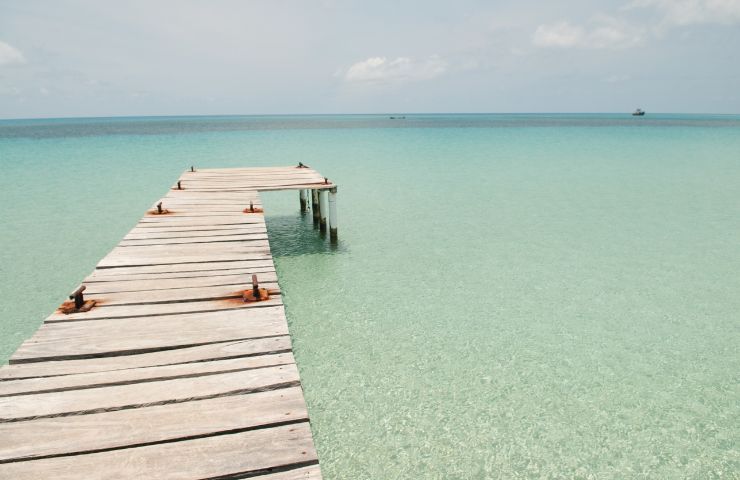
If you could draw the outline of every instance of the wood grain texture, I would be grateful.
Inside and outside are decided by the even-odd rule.
[[[185,313],[206,313],[226,310],[257,309],[283,305],[281,296],[272,294],[269,300],[257,303],[245,303],[236,297],[220,300],[212,300],[157,304],[129,305],[107,305],[103,303],[86,312],[67,314],[56,312],[46,318],[46,322],[64,322],[106,319],[118,319],[177,315]]]
[[[27,395],[35,393],[96,388],[107,386],[132,384],[179,378],[188,378],[212,374],[240,371],[294,363],[292,352],[281,353],[240,358],[188,363],[172,365],[125,369],[112,371],[56,376],[50,376],[33,379],[10,381],[0,381],[0,397],[23,395]]]
[[[154,280],[165,280],[181,278],[186,279],[193,279],[211,276],[238,276],[251,278],[251,274],[258,274],[261,279],[263,275],[267,275],[266,279],[271,279],[270,275],[276,275],[274,267],[270,266],[248,268],[218,268],[215,266],[210,270],[182,271],[183,272],[141,273],[137,274],[133,273],[122,275],[106,274],[108,275],[98,275],[94,273],[87,277],[82,283],[88,285],[92,283],[119,282],[135,282],[141,280],[149,281]],[[102,273],[107,270],[101,270]]]
[[[83,455],[42,459],[29,462],[20,462],[0,464],[0,477],[17,480],[37,480],[41,478],[52,478],[56,480],[78,480],[82,478],[181,479],[227,478],[250,473],[271,473],[268,469],[316,462],[317,458],[308,423],[304,423],[208,437],[179,442],[175,442]]]
[[[152,405],[174,403],[259,391],[272,390],[297,385],[299,380],[296,365],[289,364],[278,366],[203,376],[162,380],[155,382],[130,384],[87,389],[68,390],[20,396],[0,397],[0,423],[29,420],[37,418],[97,413],[111,411],[144,407]]]
[[[145,279],[137,278],[114,281],[110,280],[106,281],[87,283],[85,293],[87,295],[97,294],[101,295],[110,293],[131,292],[145,292],[159,290],[207,287],[230,285],[246,289],[251,286],[251,275],[256,274],[260,283],[270,284],[277,289],[277,275],[274,271],[266,272],[248,271],[238,274],[219,275],[220,272],[214,272],[210,275],[190,277],[186,276],[171,278]]]
[[[108,357],[96,357],[71,360],[63,360],[5,365],[0,367],[0,385],[2,381],[102,372],[148,367],[212,361],[217,360],[263,355],[291,350],[291,342],[288,334],[262,338],[211,343],[202,345],[155,351],[150,353],[131,354]]]
[[[150,255],[143,254],[135,255],[126,255],[122,254],[101,260],[97,268],[135,267],[165,265],[169,266],[180,265],[188,265],[196,263],[218,262],[216,263],[250,260],[260,261],[267,260],[271,260],[271,256],[269,252],[269,248],[262,248],[244,252],[236,251],[229,253],[202,253],[196,250],[186,255],[182,255],[178,257]]]
[[[30,339],[26,340],[11,357],[11,363],[42,361],[142,353],[175,348],[288,334],[283,308],[279,306],[249,310],[239,309],[216,312],[134,318],[123,320],[93,320],[82,322],[45,323]]]
[[[266,259],[251,259],[253,260],[242,259],[234,261],[225,261],[221,262],[211,261],[189,263],[184,265],[172,264],[142,266],[126,267],[122,267],[107,269],[96,269],[91,275],[91,277],[97,277],[116,276],[134,274],[166,274],[176,272],[190,272],[205,271],[228,270],[270,267],[274,271],[274,265],[271,258]]]
[[[24,422],[0,424],[0,462],[16,459],[25,459],[126,447],[198,436],[308,419],[308,415],[301,389],[296,387],[250,394],[221,397],[211,399],[86,415],[48,418]],[[56,435],[51,432],[64,432],[64,435]],[[148,428],[135,428],[144,424]],[[68,438],[75,438],[73,443]]]
[[[171,287],[163,289],[133,289],[129,286],[125,291],[112,291],[114,287],[96,286],[94,290],[103,289],[102,293],[86,292],[85,298],[95,299],[102,306],[155,303],[172,303],[180,301],[194,301],[216,299],[232,298],[241,296],[241,292],[251,288],[251,280],[236,277],[226,281],[224,285],[218,282],[216,286],[183,286],[179,288]],[[260,286],[279,293],[279,286],[277,282],[260,282]]]

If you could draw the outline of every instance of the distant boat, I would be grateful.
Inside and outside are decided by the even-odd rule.
[[[644,111],[639,108],[632,113],[632,116],[643,116],[645,115],[645,111]]]
[[[403,116],[391,116],[388,118],[393,119],[404,119],[407,117]]]

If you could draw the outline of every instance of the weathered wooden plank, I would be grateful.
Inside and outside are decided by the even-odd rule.
[[[133,279],[124,277],[118,281],[91,282],[86,284],[85,294],[88,295],[138,291],[143,292],[166,289],[178,289],[200,287],[225,286],[239,286],[246,290],[251,284],[251,275],[256,274],[260,283],[277,285],[277,275],[274,271],[266,272],[245,271],[245,273],[237,275],[218,275],[218,271],[206,276],[184,277],[161,279]]]
[[[165,304],[121,305],[105,305],[97,306],[88,312],[68,314],[68,315],[56,312],[47,317],[46,322],[63,322],[89,320],[119,319],[141,317],[166,316],[188,313],[204,313],[231,310],[250,310],[283,305],[281,295],[271,295],[270,299],[257,303],[244,303],[240,298],[233,298],[222,300],[213,300],[184,302]]]
[[[236,216],[249,215],[244,211],[251,206],[262,209],[264,207],[260,204],[251,200],[246,202],[242,202],[232,205],[222,205],[200,206],[189,203],[179,203],[170,201],[163,204],[163,208],[165,208],[171,213],[167,214],[181,217],[204,216]]]
[[[196,262],[185,264],[168,264],[130,267],[123,267],[100,269],[96,270],[90,275],[96,277],[115,276],[133,274],[158,274],[181,273],[226,270],[234,270],[254,268],[275,268],[271,258],[263,259],[228,261],[216,262]]]
[[[277,389],[298,385],[298,371],[294,364],[194,377],[78,390],[43,393],[25,396],[19,402],[17,397],[0,397],[0,423],[68,415],[87,414],[143,407],[159,404],[174,403],[252,392]]]
[[[231,231],[245,229],[266,229],[264,222],[255,222],[257,223],[201,226],[197,225],[193,226],[187,226],[169,225],[159,226],[148,224],[143,227],[135,226],[128,234],[157,234],[165,232],[206,232]]]
[[[206,216],[188,216],[176,217],[174,216],[164,219],[168,216],[158,217],[143,217],[136,226],[138,228],[157,228],[188,227],[208,227],[220,225],[236,226],[238,227],[253,224],[264,224],[264,221],[256,219],[262,214],[242,214],[244,215]]]
[[[202,215],[197,212],[181,212],[172,210],[171,212],[164,214],[149,213],[140,219],[137,226],[156,226],[180,224],[181,225],[208,225],[231,224],[245,224],[243,225],[264,223],[261,213],[230,212],[218,214],[210,214],[204,211]]]
[[[174,304],[180,302],[190,302],[210,300],[241,299],[244,291],[253,288],[246,278],[236,278],[231,282],[225,285],[189,287],[162,289],[154,289],[142,291],[128,291],[97,293],[86,292],[85,298],[95,300],[100,303],[95,308],[107,307],[117,305],[166,304]],[[265,288],[272,294],[280,294],[278,282],[260,282],[260,288]]]
[[[261,201],[259,197],[255,195],[253,189],[241,192],[226,192],[222,193],[218,192],[192,192],[190,196],[179,194],[172,194],[167,196],[162,199],[163,203],[178,202],[182,203],[191,202],[209,201],[213,203],[207,204],[200,204],[206,207],[218,203],[237,204],[242,205],[251,203]]]
[[[287,172],[283,173],[257,174],[241,174],[237,173],[232,176],[214,175],[200,175],[181,180],[183,186],[187,187],[203,183],[216,183],[231,186],[241,186],[262,181],[275,182],[298,180],[302,180],[308,182],[323,181],[323,177],[317,174],[303,174],[299,172]],[[191,190],[188,188],[184,188],[184,190]]]
[[[136,282],[140,280],[148,281],[151,280],[163,280],[180,278],[187,279],[193,279],[211,276],[240,276],[246,278],[251,278],[251,274],[258,274],[261,280],[265,274],[265,280],[270,280],[270,275],[275,273],[274,267],[256,267],[248,269],[229,269],[207,270],[178,272],[150,273],[119,275],[89,275],[82,283],[82,284],[112,282]],[[113,268],[99,271],[115,271]]]
[[[266,235],[267,229],[261,226],[260,227],[239,229],[224,231],[205,231],[183,232],[153,232],[149,231],[142,233],[130,233],[124,237],[124,241],[162,239],[186,239],[211,238],[224,238],[246,236],[255,236]]]
[[[217,254],[222,253],[251,253],[257,251],[261,252],[269,249],[269,242],[265,239],[259,239],[234,243],[222,244],[210,243],[202,244],[150,245],[118,247],[113,248],[107,256],[124,255],[129,256],[140,255],[151,256],[156,255],[160,256],[173,257],[201,252]]]
[[[215,312],[136,318],[132,318],[121,321],[91,320],[83,322],[60,322],[43,324],[31,338],[25,341],[11,357],[10,363],[19,363],[46,360],[59,360],[77,358],[143,353],[171,348],[201,345],[211,343],[288,334],[283,306],[254,309],[238,309]]]
[[[161,201],[166,200],[170,202],[180,203],[199,207],[207,208],[211,206],[222,206],[222,205],[234,207],[241,205],[243,205],[245,200],[248,201],[261,202],[260,196],[256,193],[253,195],[243,195],[236,199],[210,199],[200,195],[194,195],[190,196],[169,194],[161,199]],[[149,208],[156,208],[157,201]]]
[[[221,432],[240,430],[281,423],[308,420],[308,415],[301,390],[298,386],[288,388],[250,394],[221,397],[203,400],[94,414],[41,419],[24,422],[0,424],[0,462],[105,450],[159,442],[171,441]],[[147,428],[134,428],[143,424]]]
[[[137,246],[115,247],[104,259],[112,259],[117,257],[140,258],[160,258],[169,260],[173,258],[188,257],[195,255],[202,256],[212,254],[217,255],[222,254],[241,254],[245,255],[254,254],[269,253],[269,242],[265,240],[259,240],[257,241],[221,244],[190,244],[168,245],[151,245]]]
[[[161,216],[170,219],[175,218],[182,221],[191,220],[211,220],[215,218],[222,219],[228,218],[231,222],[243,223],[247,224],[260,223],[258,222],[240,222],[246,217],[253,216],[254,214],[242,212],[245,208],[249,207],[249,202],[238,210],[222,211],[218,213],[206,210],[194,210],[178,209],[166,207],[169,213]],[[152,214],[142,218],[139,223],[152,218],[160,222],[160,215]]]
[[[235,192],[240,191],[249,191],[253,190],[266,191],[289,190],[304,189],[329,189],[335,186],[333,183],[326,183],[321,182],[313,183],[308,183],[298,182],[296,183],[287,183],[280,185],[253,185],[239,189],[235,188],[230,190]],[[195,191],[206,192],[223,190],[223,188],[215,187],[211,188],[194,189]]]
[[[179,245],[177,244],[195,245],[212,244],[237,243],[247,245],[257,245],[264,246],[268,238],[266,233],[255,233],[257,234],[234,235],[227,236],[195,237],[166,238],[138,239],[124,239],[118,245],[119,247],[138,246]]]
[[[227,180],[232,179],[236,179],[240,183],[245,179],[258,177],[277,178],[284,175],[293,176],[321,176],[316,170],[291,167],[280,167],[273,169],[269,168],[264,170],[248,169],[228,169],[228,172],[218,171],[211,171],[187,172],[180,178],[186,178],[190,181],[198,181],[202,179],[218,178]]]
[[[162,207],[173,212],[181,212],[184,210],[194,213],[203,212],[209,212],[215,210],[224,210],[231,213],[243,213],[244,208],[250,204],[262,207],[262,203],[258,196],[256,195],[229,201],[225,200],[200,200],[196,198],[170,197],[164,197],[157,201],[149,207],[148,211],[153,211],[157,210],[157,205],[162,201]]]
[[[291,171],[307,172],[318,173],[310,167],[300,168],[295,165],[284,165],[282,166],[260,166],[248,167],[216,168],[198,168],[196,172],[187,171],[183,172],[181,178],[184,178],[192,176],[199,176],[203,174],[217,174],[226,175],[240,172],[245,174],[270,173],[277,173]]]
[[[307,183],[323,182],[324,178],[319,175],[281,174],[272,174],[268,175],[235,175],[232,177],[223,177],[215,176],[205,177],[205,176],[181,180],[186,187],[185,190],[190,190],[192,194],[192,187],[204,184],[231,187],[236,186],[240,187],[266,183],[284,183],[294,181],[301,181]]]
[[[194,175],[183,175],[180,179],[183,185],[192,185],[193,183],[215,181],[227,182],[233,185],[242,185],[248,182],[252,182],[261,180],[270,181],[279,181],[295,179],[305,179],[309,180],[316,179],[323,181],[324,177],[315,171],[303,169],[295,169],[293,170],[279,170],[258,172],[254,171],[234,171],[229,174],[210,172],[198,172]]]
[[[214,179],[210,180],[190,181],[188,186],[190,191],[198,191],[207,188],[216,190],[238,188],[253,191],[259,190],[263,187],[270,187],[300,184],[324,184],[324,177],[306,177],[296,176],[290,177],[286,176],[280,179],[261,178],[241,181],[237,184],[224,180]]]
[[[307,175],[303,174],[288,173],[288,174],[248,175],[235,174],[232,178],[218,176],[198,177],[192,177],[188,179],[180,179],[186,191],[191,194],[195,192],[194,187],[204,184],[215,185],[219,185],[227,188],[252,186],[264,183],[286,183],[299,181],[306,183],[315,183],[324,182],[324,177],[316,174],[311,174]],[[256,188],[251,191],[257,191]]]
[[[180,205],[168,202],[165,206],[163,202],[163,208],[166,208],[169,212],[166,216],[173,216],[179,218],[210,217],[224,217],[228,216],[233,217],[242,217],[248,215],[244,210],[251,206],[257,208],[262,208],[262,205],[249,201],[233,207],[223,207],[211,208],[197,207],[186,205]]]
[[[166,196],[169,198],[200,198],[216,200],[217,199],[221,200],[226,199],[237,201],[250,198],[254,198],[256,192],[255,190],[251,190],[244,192],[235,192],[229,191],[227,187],[223,191],[205,193],[196,191],[191,188],[186,188],[182,190],[173,189],[168,192]],[[186,186],[192,185],[192,181],[186,182]]]
[[[249,233],[220,235],[211,235],[182,236],[165,238],[154,236],[147,238],[125,238],[117,245],[120,247],[131,247],[154,246],[159,245],[196,244],[200,245],[208,243],[239,242],[239,245],[250,246],[261,245],[259,246],[270,245],[267,239],[267,232],[247,232]]]
[[[170,265],[214,262],[230,262],[242,260],[271,260],[271,256],[268,249],[267,253],[261,252],[234,252],[219,254],[203,254],[193,253],[189,255],[182,255],[178,257],[174,257],[164,258],[155,256],[129,256],[119,255],[109,258],[107,257],[98,263],[97,268],[140,267],[138,266]]]
[[[0,381],[0,397],[33,394],[44,392],[70,390],[156,381],[178,378],[188,378],[217,373],[222,373],[295,363],[292,353],[288,352],[240,358],[141,368],[134,368],[102,372],[45,377],[40,378],[10,381]]]
[[[291,350],[291,341],[288,335],[213,343],[191,347],[183,347],[149,353],[124,355],[109,357],[97,357],[74,360],[51,361],[14,364],[0,366],[0,383],[22,379],[101,372],[148,367],[192,363],[271,354],[272,353],[286,352]]]
[[[0,465],[0,477],[18,480],[37,480],[41,478],[52,478],[59,480],[89,478],[93,471],[102,478],[146,478],[169,479],[238,478],[251,474],[269,473],[269,469],[284,466],[301,466],[317,460],[308,422],[284,426],[154,445],[82,455],[49,458],[26,462],[9,463]]]
[[[203,205],[207,205],[211,202],[224,202],[228,201],[236,203],[250,200],[261,201],[259,193],[255,191],[245,192],[238,195],[209,195],[198,192],[189,192],[187,188],[179,191],[175,189],[169,191],[163,198],[171,200],[195,200],[204,201]],[[186,185],[193,185],[195,181],[191,180],[183,183]]]

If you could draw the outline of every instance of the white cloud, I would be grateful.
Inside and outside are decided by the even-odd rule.
[[[625,8],[653,8],[660,12],[662,19],[660,27],[677,27],[698,24],[721,24],[730,25],[740,23],[740,0],[634,0]]]
[[[448,68],[448,64],[438,56],[434,55],[424,60],[418,61],[405,57],[399,57],[391,61],[385,57],[372,57],[352,65],[347,71],[344,77],[346,81],[361,83],[396,83],[426,80],[434,78],[445,73]]]
[[[20,50],[4,42],[0,41],[0,66],[5,65],[17,63],[25,63],[25,58]]]
[[[618,49],[634,47],[642,43],[643,33],[639,28],[631,27],[616,19],[608,16],[600,15],[591,20],[588,27],[573,25],[565,21],[547,25],[541,25],[536,29],[532,39],[533,45],[544,48],[579,48],[602,49]]]
[[[584,36],[584,32],[581,27],[573,26],[566,22],[561,22],[551,25],[540,25],[536,30],[533,37],[533,44],[539,47],[572,47],[580,44],[583,40]]]

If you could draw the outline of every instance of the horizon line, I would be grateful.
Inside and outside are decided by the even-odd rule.
[[[83,120],[106,119],[165,118],[220,117],[275,117],[298,116],[373,116],[406,115],[426,116],[441,115],[563,115],[631,115],[632,112],[619,111],[613,112],[567,112],[544,111],[540,112],[374,112],[352,113],[245,113],[213,114],[184,114],[166,115],[162,114],[150,115],[122,115],[88,116],[84,115],[72,116],[6,117],[0,117],[0,122],[11,121],[56,120],[67,120],[72,119]],[[738,116],[740,113],[685,112],[653,112],[646,115],[702,115],[725,116]]]

